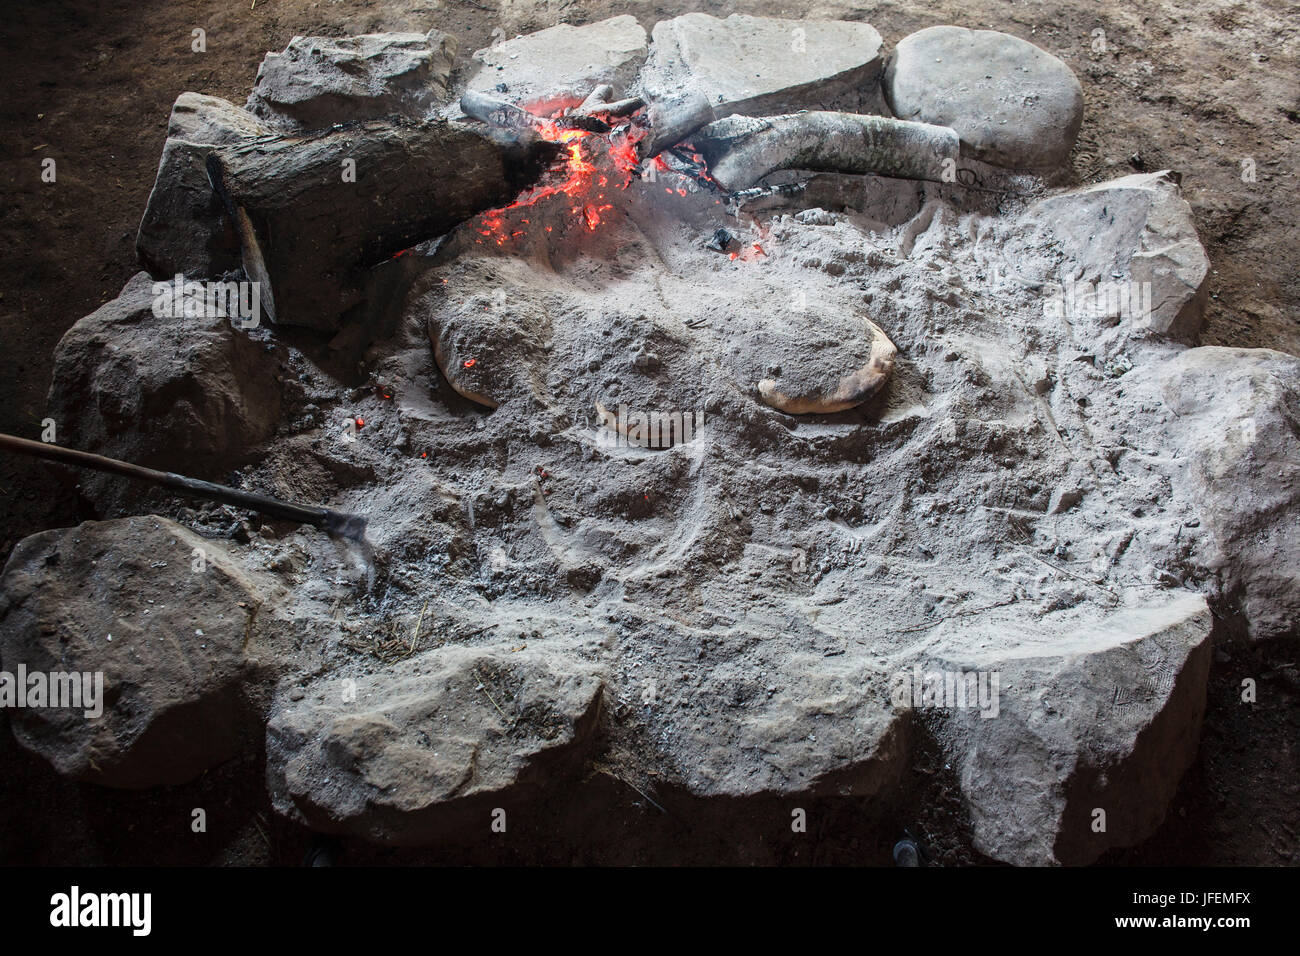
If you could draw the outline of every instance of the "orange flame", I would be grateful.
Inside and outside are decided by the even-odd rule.
[[[537,186],[525,192],[508,206],[482,213],[474,227],[484,239],[475,240],[481,244],[486,241],[500,245],[526,233],[521,229],[510,230],[503,217],[512,210],[533,206],[551,197],[563,194],[571,200],[570,214],[590,231],[596,230],[604,220],[603,213],[613,208],[612,204],[598,202],[605,198],[602,190],[609,185],[609,176],[593,160],[593,154],[600,155],[589,147],[602,136],[586,130],[566,127],[553,118],[538,123],[537,130],[542,139],[561,144],[564,149],[564,165],[558,172],[559,181]],[[629,188],[641,162],[636,151],[636,142],[647,133],[638,127],[625,127],[603,138],[603,152],[615,169],[626,177],[620,188]],[[529,225],[529,219],[521,219],[520,225]],[[545,225],[545,232],[552,232],[552,226]]]

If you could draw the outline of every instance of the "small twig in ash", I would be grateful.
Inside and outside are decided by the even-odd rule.
[[[256,828],[270,850],[274,850],[271,840],[259,821],[258,815],[254,815],[252,819]]]
[[[487,689],[487,681],[475,667],[474,671],[480,682],[480,689],[507,723],[509,729],[513,728],[515,722],[509,718],[501,707],[500,707]]]
[[[1091,579],[1041,558],[1024,549],[1017,549],[1023,554],[1051,569],[1070,576],[1104,590],[1113,596],[1117,596],[1112,588],[1103,582]]]
[[[1017,599],[1013,597],[990,605],[959,611],[941,617],[931,622],[907,628],[900,629],[897,633],[908,633],[930,629],[947,620],[979,613],[1016,603]]]
[[[412,653],[416,648],[424,616],[427,611],[428,605],[427,600],[424,604],[416,623],[415,627],[410,640],[410,648]]]

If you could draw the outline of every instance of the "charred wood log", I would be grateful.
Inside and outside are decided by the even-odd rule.
[[[361,301],[365,270],[422,241],[442,235],[479,212],[511,202],[559,154],[559,148],[523,130],[508,135],[441,120],[432,122],[372,121],[313,134],[265,137],[248,144],[217,148],[206,159],[209,178],[239,233],[245,268],[252,279],[263,283],[262,300],[273,321],[328,331],[338,330],[344,312]]]
[[[688,138],[691,134],[713,122],[718,118],[713,107],[702,93],[695,92],[673,99],[652,101],[647,110],[650,134],[638,144],[638,152],[642,159],[648,159]]]
[[[572,121],[578,121],[583,119],[620,118],[628,116],[644,106],[644,101],[639,95],[616,101],[609,100],[613,93],[613,85],[603,84],[595,87],[579,106],[567,111],[565,116]]]
[[[501,98],[479,91],[467,90],[459,100],[462,111],[468,116],[492,127],[520,131],[535,129],[542,122],[541,118]]]
[[[707,162],[711,177],[729,191],[744,190],[774,171],[787,169],[864,174],[868,173],[922,180],[942,181],[946,171],[955,173],[959,150],[959,136],[950,128],[877,116],[833,112],[812,111],[772,117],[757,118],[734,116],[716,121],[696,133],[691,141]]]
[[[505,100],[480,91],[468,90],[461,96],[460,107],[466,115],[494,127],[516,130],[535,129],[545,123],[552,122],[560,128],[580,129],[601,134],[609,132],[612,127],[609,120],[626,117],[644,105],[644,101],[638,96],[610,102],[613,87],[606,84],[595,87],[580,105],[566,111],[553,120],[535,115]]]

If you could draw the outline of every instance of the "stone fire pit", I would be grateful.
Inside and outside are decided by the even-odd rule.
[[[1172,171],[1068,187],[1061,171],[1084,117],[1080,83],[1056,57],[1007,35],[940,26],[889,43],[867,24],[687,15],[645,29],[630,16],[516,38],[465,56],[440,32],[296,40],[265,60],[246,108],[190,92],[178,98],[138,244],[145,271],[61,340],[47,409],[63,444],[367,516],[365,542],[174,499],[102,476],[71,475],[103,520],[37,534],[17,545],[1,581],[0,667],[104,672],[107,706],[96,721],[49,708],[13,712],[16,738],[74,779],[134,788],[182,782],[266,739],[268,785],[277,810],[317,830],[405,846],[455,838],[580,777],[593,760],[696,798],[858,796],[866,813],[897,791],[917,748],[934,741],[957,776],[977,850],[1010,864],[1083,863],[1152,833],[1197,749],[1216,619],[1240,620],[1251,639],[1285,631],[1300,604],[1296,565],[1298,359],[1280,352],[1195,346],[1209,265]],[[258,282],[257,315],[208,313],[203,282]],[[180,274],[181,315],[156,308]]]

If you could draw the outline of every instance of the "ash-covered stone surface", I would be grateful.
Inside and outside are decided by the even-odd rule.
[[[541,114],[578,103],[596,86],[607,83],[623,91],[634,82],[647,56],[648,37],[645,30],[632,15],[622,15],[579,27],[563,23],[535,33],[512,38],[500,37],[489,47],[475,52],[472,58],[482,64],[468,82],[468,90],[496,95],[509,102]]]
[[[884,89],[891,110],[900,118],[952,127],[975,157],[1009,167],[1050,168],[1063,162],[1071,150],[1083,118],[1084,96],[1080,83],[1066,64],[1027,41],[996,31],[936,25],[902,39],[895,50],[885,78]]]
[[[372,34],[354,37],[294,37],[283,52],[266,55],[245,108],[269,124],[288,130],[311,130],[329,126],[343,119],[353,121],[397,114],[419,119],[446,101],[457,45],[455,39],[435,29],[426,34],[412,33]]]
[[[236,328],[228,315],[207,315],[204,287],[156,283],[144,271],[131,278],[118,297],[77,322],[59,342],[47,405],[59,442],[153,468],[190,473],[202,478],[220,478],[230,468],[248,459],[262,443],[276,434],[283,411],[276,347],[262,332]],[[140,490],[103,474],[81,473],[80,493],[106,511],[115,510]]]
[[[810,107],[831,101],[836,95],[870,96],[877,86],[883,68],[881,35],[868,23],[766,18],[734,13],[724,19],[701,13],[690,13],[655,25],[649,60],[640,81],[648,97],[658,100],[703,96],[719,119],[732,114],[765,115],[778,113],[794,104]]]
[[[207,509],[174,513],[211,536],[257,588],[256,670],[246,679],[267,728],[268,785],[278,810],[315,828],[399,845],[454,838],[577,778],[595,761],[662,794],[721,800],[856,796],[867,813],[898,794],[914,756],[933,743],[955,773],[976,850],[1017,864],[1082,863],[1151,834],[1197,748],[1216,615],[1242,621],[1253,638],[1285,632],[1295,614],[1297,360],[1278,352],[1195,347],[1207,263],[1174,178],[1160,173],[1067,190],[1009,174],[995,188],[785,170],[748,195],[728,198],[692,159],[689,138],[658,162],[634,160],[626,129],[606,134],[561,130],[568,158],[537,188],[373,268],[360,317],[322,316],[330,341],[282,328],[230,329],[274,363],[272,373],[233,369],[226,387],[244,395],[273,382],[276,431],[226,459],[240,486],[366,515],[365,542],[337,541],[308,528]],[[158,453],[188,418],[181,404],[121,423],[131,443],[109,446],[108,406],[87,400],[64,408],[84,446]],[[4,663],[49,639],[13,584],[37,572],[64,590],[77,586],[28,539],[5,572]],[[77,342],[142,295],[135,284],[66,344],[62,365],[93,381],[97,359]],[[847,407],[796,415],[773,394],[827,403],[864,367],[882,374]],[[221,613],[197,579],[175,574],[168,589],[201,617]],[[765,92],[774,114],[807,106],[803,82]],[[680,46],[683,26],[658,26],[647,62],[667,63],[662,36]],[[776,37],[789,23],[734,17],[718,23]],[[139,350],[142,381],[172,366],[168,353]],[[529,97],[548,95],[543,66],[531,63]],[[469,82],[526,69],[508,57]],[[128,592],[149,569],[126,563],[119,573]],[[803,23],[807,43],[832,42],[824,25]],[[863,101],[880,94],[878,74],[865,71]],[[655,90],[648,74],[613,94]],[[104,516],[130,512],[130,497],[112,501]]]

